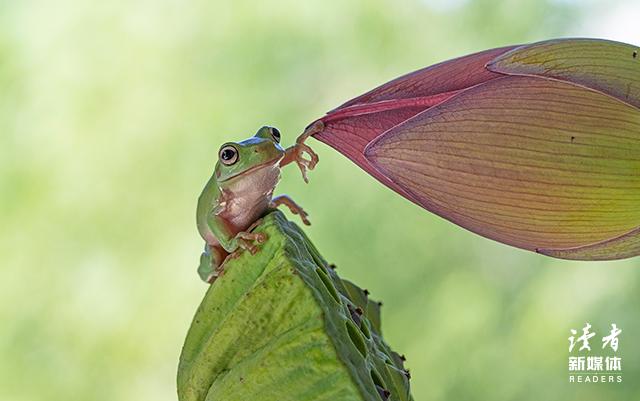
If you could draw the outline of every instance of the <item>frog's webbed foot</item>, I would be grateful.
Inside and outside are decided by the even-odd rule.
[[[308,219],[308,215],[300,205],[299,205],[288,196],[286,195],[281,195],[272,199],[269,206],[272,208],[276,208],[281,205],[285,205],[291,212],[292,214],[299,215],[302,221],[306,225],[310,225],[310,221]]]
[[[237,234],[235,238],[236,238],[239,248],[249,251],[253,255],[257,253],[259,249],[254,243],[262,244],[266,241],[267,237],[265,233],[255,233],[243,231]]]
[[[324,129],[324,123],[318,120],[307,128],[305,130],[296,140],[296,144],[286,150],[286,154],[281,163],[281,167],[293,161],[297,164],[302,174],[304,181],[308,183],[307,171],[313,170],[319,161],[319,157],[309,146],[304,143],[308,137],[320,132]],[[305,159],[305,153],[309,157]]]

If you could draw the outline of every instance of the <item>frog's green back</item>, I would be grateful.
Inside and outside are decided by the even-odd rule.
[[[403,369],[401,358],[384,343],[379,332],[379,310],[376,303],[369,300],[367,294],[352,283],[342,281],[320,256],[303,232],[279,212],[272,212],[255,231],[264,231],[270,237],[256,256],[244,253],[226,264],[225,274],[210,287],[197,311],[183,347],[178,373],[178,393],[180,401],[264,401],[359,400],[376,401],[387,399],[397,401],[411,400],[408,375]]]

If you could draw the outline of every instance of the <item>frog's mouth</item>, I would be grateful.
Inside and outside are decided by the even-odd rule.
[[[271,166],[276,169],[279,168],[279,164],[282,157],[280,158],[265,162],[254,166],[236,175],[231,176],[223,180],[220,180],[220,182],[228,182],[238,180],[260,170]]]

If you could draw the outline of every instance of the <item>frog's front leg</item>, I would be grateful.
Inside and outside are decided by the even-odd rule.
[[[286,195],[281,195],[272,199],[269,205],[269,207],[274,209],[281,205],[285,205],[293,214],[299,215],[301,219],[305,225],[310,225],[310,221],[308,219],[308,215],[300,205],[299,205],[288,196]]]
[[[223,263],[228,254],[220,245],[213,245],[206,244],[204,250],[200,258],[200,263],[197,271],[201,279],[206,282],[211,283],[219,276],[223,274]]]
[[[309,170],[313,170],[317,164],[319,160],[318,156],[309,146],[304,143],[307,138],[323,130],[324,128],[322,121],[317,121],[310,126],[296,139],[296,144],[286,149],[285,155],[279,165],[282,167],[292,162],[296,162],[302,174],[304,181],[308,183],[307,172]],[[309,159],[304,158],[304,153],[308,154]]]

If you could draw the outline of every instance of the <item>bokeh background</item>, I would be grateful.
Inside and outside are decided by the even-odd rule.
[[[143,1],[0,1],[0,401],[65,400],[175,400],[175,377],[180,348],[193,314],[206,288],[195,273],[202,244],[194,224],[195,202],[215,163],[218,146],[224,141],[245,139],[264,123],[280,127],[287,144],[312,120],[348,99],[403,73],[443,60],[492,47],[565,36],[594,36],[640,44],[640,4],[636,1],[529,0],[507,1],[488,0],[220,1],[141,0]],[[288,193],[309,210],[313,224],[307,231],[326,258],[338,265],[340,275],[354,280],[383,302],[383,330],[389,343],[408,358],[415,400],[640,400],[640,320],[640,259],[602,263],[569,262],[546,258],[480,238],[426,212],[388,190],[331,149],[311,140],[322,160],[306,186],[295,167],[286,169],[278,192]],[[622,384],[569,384],[567,369],[569,328],[579,329],[589,321],[601,338],[614,321],[623,331],[619,339],[624,375]]]

